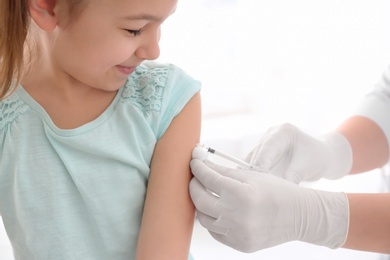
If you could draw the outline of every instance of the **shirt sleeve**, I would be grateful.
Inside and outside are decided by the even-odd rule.
[[[390,66],[384,71],[384,72],[379,82],[375,85],[373,90],[366,95],[361,102],[358,107],[355,114],[366,117],[372,120],[382,129],[386,136],[388,142],[390,145]]]
[[[157,139],[160,139],[167,129],[174,118],[174,117],[178,115],[193,96],[200,91],[201,83],[190,76],[184,71],[178,67],[174,65],[170,65],[170,70],[167,81],[163,98],[162,115],[161,121],[157,133]]]

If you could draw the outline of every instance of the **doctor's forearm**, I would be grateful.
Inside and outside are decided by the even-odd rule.
[[[337,131],[344,135],[350,143],[352,149],[353,159],[353,163],[351,173],[358,173],[367,171],[381,167],[389,160],[389,146],[385,135],[381,128],[376,123],[369,119],[361,116],[353,116],[338,127]]]
[[[389,254],[390,250],[390,194],[386,193],[380,194],[348,194],[350,210],[350,222],[348,236],[346,242],[343,247],[358,250],[375,252]]]

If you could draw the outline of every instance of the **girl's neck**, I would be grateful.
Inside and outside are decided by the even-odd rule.
[[[72,129],[83,125],[94,120],[98,117],[105,111],[115,98],[117,91],[105,91],[93,88],[82,84],[65,75],[60,75],[53,72],[43,64],[30,67],[32,68],[25,76],[22,81],[22,85],[32,98],[44,108],[56,126],[62,129]]]

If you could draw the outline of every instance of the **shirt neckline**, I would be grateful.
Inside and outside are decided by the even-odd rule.
[[[16,92],[20,97],[27,105],[31,107],[31,109],[37,113],[41,116],[43,120],[50,129],[57,134],[63,136],[72,136],[81,134],[91,130],[95,128],[99,125],[106,121],[111,115],[114,111],[117,104],[122,94],[124,87],[121,87],[117,92],[116,96],[104,112],[95,119],[81,126],[71,129],[62,129],[56,126],[48,114],[42,106],[34,99],[32,97],[24,88],[20,83],[16,90]]]

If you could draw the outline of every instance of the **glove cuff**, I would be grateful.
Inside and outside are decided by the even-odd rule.
[[[329,228],[326,238],[328,239],[323,241],[323,245],[328,247],[332,249],[336,249],[342,247],[345,243],[348,235],[349,229],[349,219],[350,219],[348,198],[346,194],[342,192],[338,193],[329,193],[328,203],[330,204],[327,212],[328,218],[328,224]]]
[[[314,191],[312,203],[310,213],[311,219],[308,219],[309,226],[307,228],[310,230],[302,240],[302,241],[322,246],[325,246],[332,249],[336,249],[343,246],[346,241],[349,229],[349,204],[348,199],[345,193],[339,192],[317,191]]]
[[[348,140],[341,134],[337,132],[332,132],[320,137],[321,141],[325,143],[330,150],[331,162],[326,171],[323,177],[327,179],[337,179],[341,178],[350,173],[353,164],[352,149]]]

